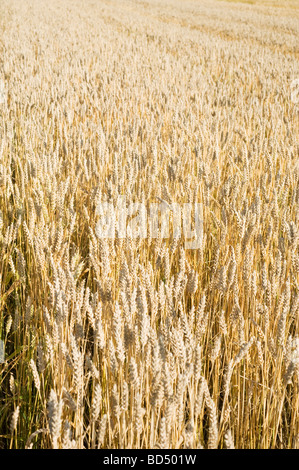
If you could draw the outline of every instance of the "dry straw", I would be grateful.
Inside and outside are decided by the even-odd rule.
[[[91,1],[70,0],[3,0],[0,4],[0,58],[0,113],[0,337],[5,349],[5,362],[0,364],[0,448],[231,448],[298,448],[299,225],[298,106],[291,98],[290,83],[299,76],[298,47],[298,6],[294,0],[259,2],[259,7],[242,2],[155,0],[131,4],[130,0]],[[161,226],[156,238],[122,237],[119,223],[114,224],[118,238],[99,238],[99,203],[117,206],[120,196],[126,197],[126,205],[118,214],[132,229],[138,220],[128,209],[130,203],[142,203],[149,215],[150,204],[202,204],[203,237],[198,249],[186,249],[187,236],[175,237],[171,210],[169,237],[163,237]]]

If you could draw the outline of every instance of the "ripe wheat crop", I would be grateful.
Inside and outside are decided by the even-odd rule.
[[[0,365],[0,448],[116,448],[145,449],[299,448],[299,142],[299,95],[291,86],[299,77],[299,14],[297,1],[139,0],[3,0],[0,4],[0,332],[2,361]],[[142,203],[147,210],[150,204],[202,204],[203,234],[199,248],[186,249],[184,236],[133,237],[99,237],[99,203],[117,204],[119,196],[126,196],[126,204]]]

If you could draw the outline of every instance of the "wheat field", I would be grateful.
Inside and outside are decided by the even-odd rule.
[[[299,449],[299,94],[291,88],[299,77],[299,6],[295,0],[278,1],[160,0],[3,0],[0,4],[0,336],[3,356],[0,365],[0,449],[223,449]],[[99,204],[117,204],[119,196],[126,197],[125,214],[130,203],[153,204],[201,204],[203,235],[197,249],[186,248],[185,237],[167,236],[139,237],[128,231],[124,237],[99,237]]]

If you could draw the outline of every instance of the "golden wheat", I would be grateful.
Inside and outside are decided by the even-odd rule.
[[[299,77],[298,32],[299,14],[295,2],[258,2],[127,0],[64,0],[2,0],[0,10],[0,338],[4,343],[5,359],[0,365],[0,448],[299,448],[299,225],[298,104],[291,95],[291,83]],[[185,249],[185,236],[134,237],[130,203],[142,203],[146,209],[156,202],[165,208],[198,203],[203,205],[203,236],[197,249]],[[98,225],[100,203],[119,204],[119,196],[127,197],[118,217],[128,216],[131,224],[124,238],[119,224],[116,238],[101,238]]]

